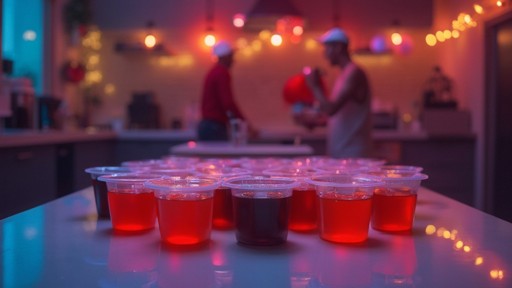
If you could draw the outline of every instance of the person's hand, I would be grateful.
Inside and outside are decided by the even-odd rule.
[[[317,68],[309,68],[309,66],[306,70],[306,67],[303,71],[305,78],[307,86],[312,90],[317,89],[321,87],[321,83],[320,78],[321,80],[321,74],[319,69]]]
[[[327,122],[327,116],[322,113],[319,113],[318,111],[308,108],[310,109],[305,109],[299,112],[293,113],[293,119],[295,123],[305,127],[310,130],[311,130],[318,126],[325,126]]]

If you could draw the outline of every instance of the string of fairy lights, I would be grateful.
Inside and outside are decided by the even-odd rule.
[[[485,14],[491,13],[499,9],[506,7],[509,3],[505,0],[485,0],[480,3],[475,3],[472,5],[471,12],[460,12],[455,19],[451,20],[451,28],[441,29],[433,33],[426,34],[425,40],[426,44],[432,47],[451,39],[458,39],[463,32],[478,26],[478,18]]]

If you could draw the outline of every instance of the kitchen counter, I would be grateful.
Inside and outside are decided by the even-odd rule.
[[[163,141],[184,142],[197,139],[195,130],[124,130],[115,132],[111,131],[89,129],[81,131],[53,131],[55,130],[43,131],[33,130],[12,132],[4,131],[0,133],[0,148],[33,145],[54,144],[70,142],[76,142],[114,139],[130,141]],[[315,141],[324,141],[326,131],[322,128],[311,131],[300,128],[292,129],[269,129],[261,130],[258,138],[253,142],[292,142]],[[388,140],[405,141],[418,141],[435,138],[437,139],[456,138],[474,138],[474,134],[444,134],[430,135],[424,131],[378,130],[374,130],[373,137],[375,141],[384,141]]]
[[[414,226],[412,234],[388,234],[370,230],[368,242],[358,245],[334,244],[321,240],[316,233],[308,234],[289,232],[287,244],[273,247],[250,247],[237,245],[233,231],[212,231],[210,242],[205,246],[184,248],[162,246],[157,228],[144,234],[130,235],[113,234],[109,220],[97,220],[93,192],[90,187],[0,221],[2,287],[234,287],[248,288],[320,287],[512,287],[512,224],[501,220],[424,188],[420,188]]]

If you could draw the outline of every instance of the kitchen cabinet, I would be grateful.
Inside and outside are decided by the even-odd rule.
[[[0,218],[4,218],[8,216],[31,208],[52,200],[57,197],[56,175],[57,170],[55,158],[57,148],[53,145],[41,145],[39,146],[29,146],[0,149],[0,193],[1,197],[0,206]]]

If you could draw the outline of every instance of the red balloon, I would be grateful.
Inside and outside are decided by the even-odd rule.
[[[289,104],[293,104],[299,102],[309,105],[312,105],[314,101],[314,96],[309,88],[306,83],[305,76],[301,73],[290,77],[286,82],[284,86],[283,93],[283,97],[285,101]]]

